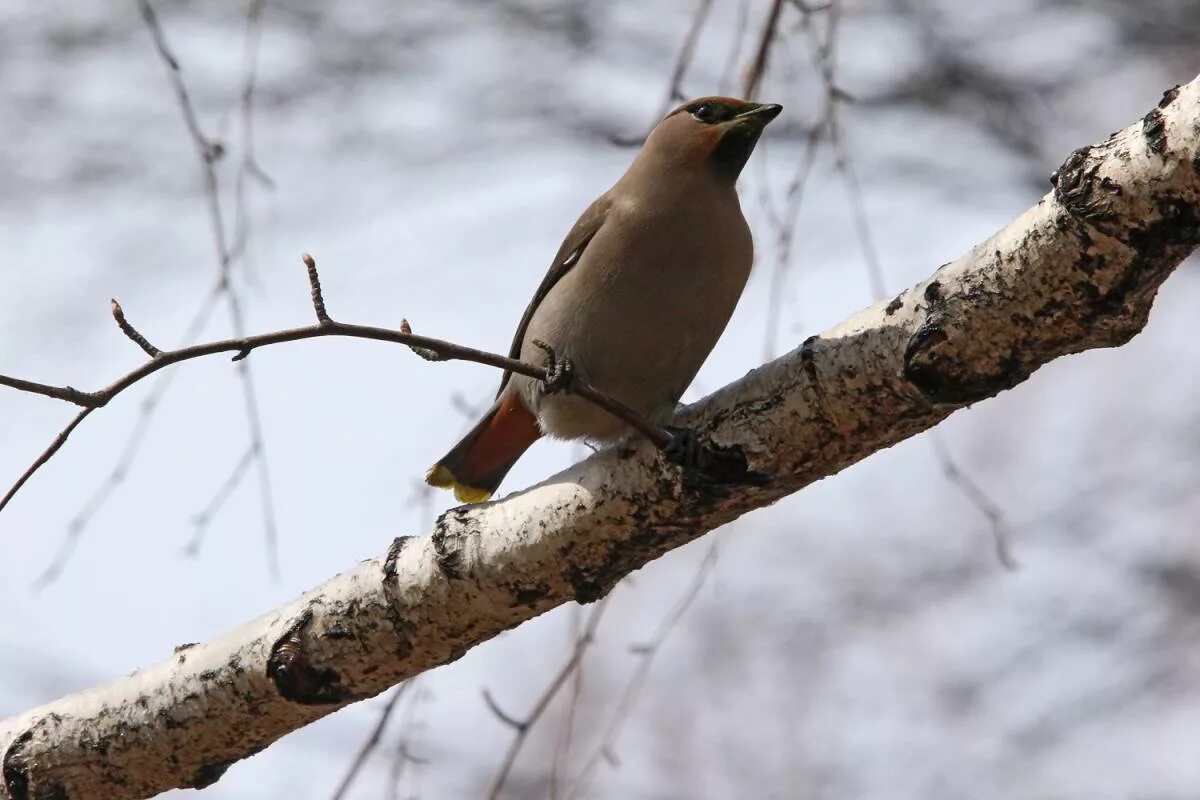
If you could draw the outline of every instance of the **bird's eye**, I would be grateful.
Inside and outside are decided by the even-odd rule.
[[[693,117],[702,123],[709,124],[716,122],[720,116],[718,107],[714,104],[706,103],[694,108],[691,112]]]

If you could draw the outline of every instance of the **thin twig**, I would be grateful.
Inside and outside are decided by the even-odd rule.
[[[345,775],[332,796],[332,800],[340,800],[345,796],[369,757],[378,745],[390,717],[412,681],[406,681],[395,688],[385,704],[371,732],[360,748],[356,756]]]
[[[682,84],[693,58],[697,42],[713,5],[713,0],[699,0],[673,69],[671,79],[659,118],[663,117],[677,103],[687,99],[682,90]]]
[[[758,90],[761,81],[767,67],[771,48],[776,36],[784,0],[772,0],[772,4],[768,10],[754,58],[746,74],[742,94],[744,99],[753,100]]]
[[[248,446],[228,476],[221,484],[206,506],[192,517],[193,535],[184,547],[182,552],[189,557],[196,557],[200,552],[204,540],[212,522],[226,502],[232,495],[241,482],[245,473],[253,463],[256,454],[252,446]]]
[[[423,699],[432,696],[419,682],[419,678],[413,678],[408,681],[418,686],[413,692],[411,700],[406,704],[398,726],[398,741],[394,750],[389,771],[388,788],[388,800],[400,800],[400,782],[411,765],[411,791],[404,800],[417,800],[420,793],[420,772],[422,767],[430,763],[429,759],[413,754],[412,747],[414,738],[424,724],[419,716]]]
[[[103,507],[108,499],[127,478],[148,432],[162,398],[174,379],[176,372],[168,371],[158,377],[139,405],[136,420],[121,450],[108,473],[68,524],[58,554],[34,583],[35,590],[45,589],[60,576],[88,524]],[[218,294],[210,291],[185,331],[183,342],[189,342],[194,340],[206,323],[215,305]],[[8,501],[0,501],[0,509]]]
[[[157,16],[148,0],[136,0],[177,99],[188,132],[193,141],[201,173],[212,232],[219,276],[218,287],[227,307],[234,336],[245,337],[245,318],[240,299],[233,286],[231,269],[241,248],[231,248],[221,207],[219,185],[215,164],[225,154],[224,145],[203,133],[177,58],[171,50]],[[269,567],[274,578],[279,576],[277,533],[269,467],[266,452],[261,413],[258,406],[252,372],[248,364],[241,363],[236,367],[242,390],[250,440],[258,471],[261,504]],[[251,0],[248,12],[244,57],[256,58],[262,8],[262,2]],[[241,96],[245,115],[251,113],[255,70],[246,68]],[[248,171],[253,163],[253,156],[243,153],[242,172]],[[243,130],[246,142],[252,143],[249,119],[243,119]],[[237,234],[245,241],[244,232]]]
[[[257,163],[254,156],[252,103],[264,0],[250,0],[247,13],[241,98],[241,154],[235,196],[235,213],[237,228],[229,257],[220,259],[217,279],[201,303],[181,338],[182,345],[192,344],[205,327],[222,296],[232,291],[226,267],[244,250],[249,228],[245,207],[245,177],[254,177],[261,186],[273,189],[273,183]],[[43,588],[58,577],[86,527],[128,477],[163,398],[175,375],[174,371],[162,373],[140,404],[136,419],[123,446],[109,471],[69,523],[59,553],[34,585]],[[219,143],[204,136],[185,84],[182,79],[177,60],[169,48],[152,7],[139,2],[139,8],[154,41],[156,51],[166,67],[189,134],[207,167],[222,155],[223,149]],[[206,192],[216,193],[216,182],[205,179]],[[223,482],[209,507],[222,495]],[[243,472],[240,460],[233,470]],[[10,498],[6,497],[0,504],[0,509]],[[210,202],[210,211],[216,204]]]
[[[55,438],[51,443],[34,461],[17,480],[0,500],[0,511],[4,508],[35,472],[51,458],[61,448],[75,428],[92,412],[95,408],[83,408]]]
[[[565,783],[565,773],[569,765],[569,757],[573,738],[575,721],[582,694],[584,670],[584,660],[580,659],[571,676],[571,689],[561,728],[555,745],[549,779],[549,800],[559,800],[560,792],[560,785]],[[572,607],[572,641],[577,643],[583,634],[582,623],[582,607],[575,603]]]
[[[615,135],[610,138],[616,146],[629,147],[641,145],[662,119],[678,102],[687,99],[682,90],[682,83],[692,61],[696,45],[712,6],[714,0],[699,0],[675,63],[663,103],[645,133],[635,136]]]
[[[111,306],[112,315],[121,331],[136,344],[151,358],[157,357],[161,351],[153,345],[127,321],[122,308],[116,299],[111,299]]]
[[[248,182],[252,178],[261,188],[274,191],[275,183],[257,161],[255,149],[254,122],[254,99],[257,81],[258,54],[262,36],[262,17],[266,0],[248,0],[242,62],[242,78],[239,99],[240,157],[234,183],[234,228],[231,257],[242,259],[243,274],[249,280],[253,279],[252,263],[249,254],[251,229],[246,188]]]
[[[738,8],[737,20],[731,48],[725,64],[723,68],[717,91],[721,94],[726,94],[740,58],[746,30],[748,24],[750,0],[740,0]]]
[[[529,714],[519,720],[506,713],[499,707],[486,689],[483,693],[484,700],[492,711],[500,720],[514,729],[514,735],[507,752],[492,782],[487,795],[488,800],[495,800],[499,797],[531,729],[541,718],[561,689],[578,667],[584,654],[594,639],[595,632],[607,606],[608,596],[594,605],[582,634],[577,638],[571,654],[535,703]]]
[[[333,336],[367,339],[397,343],[434,351],[444,360],[458,360],[479,363],[544,381],[548,377],[546,368],[503,356],[437,339],[378,327],[330,321],[326,323],[210,342],[162,352],[103,388],[90,392],[81,392],[70,387],[56,386],[24,381],[0,375],[0,383],[20,390],[74,403],[89,411],[105,406],[117,395],[142,380],[173,364],[220,353],[233,352],[240,361],[258,348],[282,343]],[[577,380],[570,390],[615,416],[651,441],[658,448],[664,448],[673,440],[671,433],[609,395],[585,382]],[[66,438],[86,415],[81,413],[55,440],[0,502],[1,511],[24,482],[61,447]],[[262,446],[256,440],[252,439],[252,446]]]
[[[652,639],[647,643],[631,648],[641,660],[622,693],[600,743],[587,760],[567,796],[574,799],[584,794],[601,759],[612,762],[615,758],[615,750],[617,739],[645,684],[654,661],[666,641],[696,599],[715,567],[718,557],[718,543],[715,539],[710,545],[696,572],[678,601],[662,619]]]
[[[1007,570],[1014,571],[1020,567],[1012,552],[1009,529],[1003,509],[960,467],[952,456],[947,445],[937,430],[932,430],[930,439],[937,458],[945,476],[962,491],[968,500],[989,523],[997,559]]]

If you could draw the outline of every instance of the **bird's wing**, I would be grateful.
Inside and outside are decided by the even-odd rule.
[[[526,330],[538,306],[563,276],[578,263],[585,249],[603,224],[610,206],[607,194],[597,199],[586,209],[566,236],[549,269],[524,312],[514,335],[508,354],[510,358],[519,359]],[[504,371],[497,396],[503,391],[511,375],[510,371]]]

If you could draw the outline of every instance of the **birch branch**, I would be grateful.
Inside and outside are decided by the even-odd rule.
[[[609,448],[540,484],[495,503],[453,509],[440,516],[428,537],[398,537],[384,556],[363,562],[295,600],[210,643],[180,647],[169,659],[132,675],[0,722],[0,798],[140,799],[174,787],[203,787],[215,782],[232,765],[309,722],[462,655],[473,646],[563,603],[599,600],[624,575],[688,541],[937,424],[954,411],[1013,387],[1054,358],[1092,348],[1120,346],[1144,328],[1157,288],[1200,241],[1200,84],[1170,90],[1145,118],[1097,145],[1074,151],[1052,178],[1053,191],[996,235],[897,297],[864,310],[682,412],[682,420],[719,442],[742,445],[753,468],[774,477],[764,486],[715,487],[687,482],[642,438]]]

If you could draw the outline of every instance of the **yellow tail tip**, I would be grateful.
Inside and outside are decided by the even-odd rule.
[[[443,465],[439,463],[430,468],[427,472],[425,479],[427,484],[439,488],[452,489],[457,500],[464,503],[477,503],[485,501],[490,498],[491,492],[485,489],[469,486],[458,481],[454,474]]]

